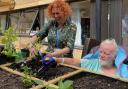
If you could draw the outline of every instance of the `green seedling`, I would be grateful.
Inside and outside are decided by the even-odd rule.
[[[25,66],[21,69],[23,69],[23,72],[25,76],[22,78],[23,84],[24,82],[25,87],[29,87],[33,85],[34,83],[31,78],[33,73],[32,72],[30,68],[26,66]]]

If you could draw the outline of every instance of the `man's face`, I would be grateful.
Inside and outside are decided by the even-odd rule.
[[[111,44],[104,44],[106,45],[101,45],[100,47],[99,58],[101,62],[102,66],[112,66],[114,59],[115,47]]]

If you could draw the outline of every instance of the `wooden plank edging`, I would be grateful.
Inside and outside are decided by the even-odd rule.
[[[66,78],[70,77],[83,71],[81,70],[78,70],[71,72],[67,74],[63,75],[52,80],[49,80],[48,83],[54,84],[60,80],[62,79],[62,80]]]
[[[45,88],[43,87],[47,85],[56,89],[59,89],[59,87],[53,84],[51,84],[47,82],[47,84],[43,85],[38,85],[32,88],[29,89],[40,89]]]
[[[76,66],[65,64],[59,64],[62,65],[73,68],[81,70],[84,72],[87,72],[96,74],[108,77],[119,80],[124,82],[128,82],[128,78],[124,78],[117,76],[111,76],[100,73],[88,70],[89,69],[81,68]]]
[[[113,76],[107,75],[103,73],[99,73],[85,69],[86,68],[80,68],[84,71],[82,72],[87,72],[96,74],[104,76],[115,79],[125,82],[127,82],[128,84],[128,78],[124,78],[117,76]]]
[[[8,66],[12,64],[13,63],[8,63],[4,64],[1,64],[0,66]]]

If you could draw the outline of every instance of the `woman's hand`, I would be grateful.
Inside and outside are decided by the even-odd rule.
[[[46,53],[48,57],[54,57],[53,53],[48,52]]]
[[[29,56],[32,57],[36,55],[37,53],[37,52],[33,44],[31,43],[30,43],[27,48],[28,48],[30,53]]]
[[[30,53],[30,57],[32,57],[36,55],[37,53],[36,49],[34,47],[30,47],[32,48],[29,48]]]

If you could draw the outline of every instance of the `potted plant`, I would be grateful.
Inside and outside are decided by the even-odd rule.
[[[1,43],[3,44],[4,48],[0,54],[1,59],[0,57],[1,61],[3,61],[14,62],[16,58],[21,58],[22,54],[21,56],[20,53],[16,52],[15,48],[14,43],[17,39],[17,35],[15,31],[12,27],[9,27],[3,34],[3,36],[1,38]]]

